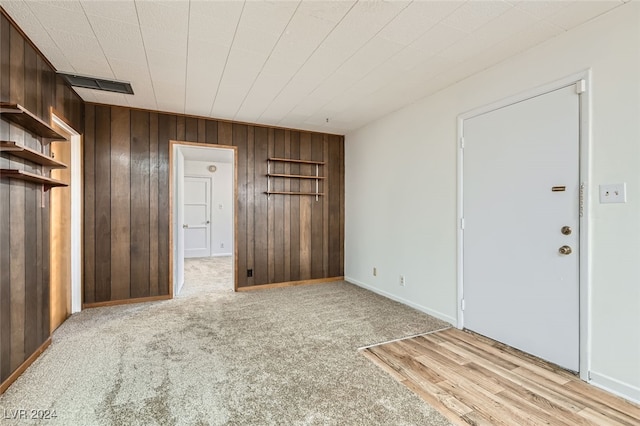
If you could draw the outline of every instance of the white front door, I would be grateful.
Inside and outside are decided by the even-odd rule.
[[[184,254],[186,258],[197,257],[208,257],[211,253],[211,227],[210,223],[211,217],[211,179],[206,177],[185,177],[184,184]]]
[[[574,85],[464,120],[463,181],[463,267],[464,327],[574,371],[579,368],[579,97]]]

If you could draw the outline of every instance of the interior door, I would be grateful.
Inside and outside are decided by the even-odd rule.
[[[211,253],[211,226],[210,222],[211,216],[211,179],[204,177],[185,177],[184,185],[185,189],[184,194],[184,227],[185,248],[184,253],[186,258],[197,257],[208,257]]]
[[[579,369],[579,98],[574,85],[464,120],[463,189],[464,228],[463,233],[463,267],[464,327],[574,371]]]

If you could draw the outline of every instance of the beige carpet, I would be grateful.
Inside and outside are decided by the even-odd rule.
[[[220,273],[223,259],[187,260],[185,286],[179,297],[169,301],[91,309],[75,314],[54,333],[52,346],[0,397],[0,415],[16,410],[55,410],[57,418],[46,421],[17,421],[2,419],[1,424],[111,425],[449,425],[445,418],[357,352],[358,347],[442,328],[445,324],[419,312],[344,282],[240,293],[232,293],[229,274]]]

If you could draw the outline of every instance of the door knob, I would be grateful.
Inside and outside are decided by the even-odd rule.
[[[210,224],[210,221],[208,220],[207,219],[206,224]]]
[[[570,226],[563,226],[561,229],[561,233],[564,235],[570,235],[572,232],[572,230]]]
[[[558,249],[559,253],[564,255],[568,255],[572,253],[572,248],[569,246],[565,245],[561,247]]]
[[[183,224],[183,228],[186,228],[184,229],[189,228],[189,225],[187,224]]]

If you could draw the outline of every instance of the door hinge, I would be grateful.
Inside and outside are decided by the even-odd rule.
[[[585,92],[586,90],[586,81],[583,79],[576,82],[576,92],[577,94],[581,94]]]
[[[461,218],[460,221],[460,229],[463,230],[464,230],[465,223],[464,218]]]
[[[464,137],[460,137],[460,148],[463,149],[464,149],[465,145],[464,141]]]
[[[465,299],[461,299],[461,310],[464,311],[465,309]]]

